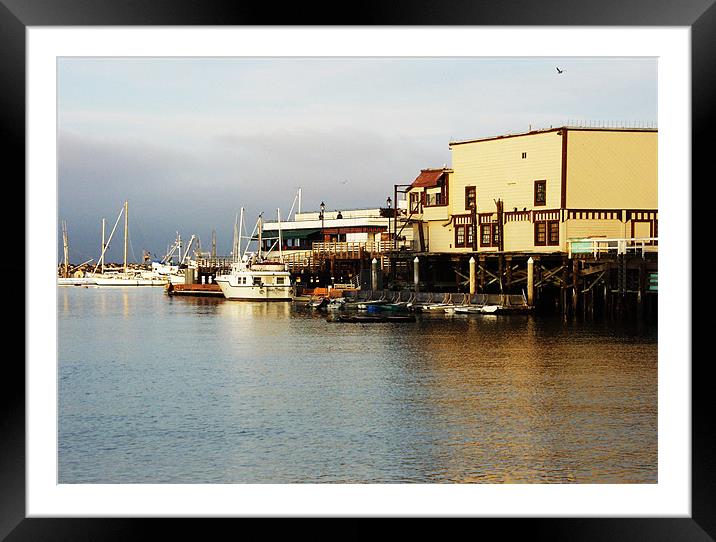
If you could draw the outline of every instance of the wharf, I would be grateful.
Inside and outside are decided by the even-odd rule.
[[[196,296],[219,297],[224,297],[219,285],[214,283],[206,284],[170,284],[167,285],[166,290],[167,294],[171,296]]]

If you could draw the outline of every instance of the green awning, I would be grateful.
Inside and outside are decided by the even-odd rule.
[[[302,230],[282,230],[281,235],[282,239],[305,239],[318,233],[320,233],[321,229],[306,229]],[[265,230],[262,235],[263,239],[274,238],[278,238],[278,230]],[[259,236],[254,236],[253,239],[257,240]]]

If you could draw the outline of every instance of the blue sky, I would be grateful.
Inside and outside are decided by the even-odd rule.
[[[422,168],[451,164],[448,142],[580,122],[621,123],[657,123],[657,59],[642,58],[323,58],[63,58],[58,60],[58,161],[59,219],[67,219],[73,263],[98,257],[102,216],[112,225],[125,199],[129,200],[132,249],[138,259],[145,248],[161,257],[178,230],[184,239],[196,233],[207,248],[214,228],[220,254],[230,250],[234,216],[243,205],[251,227],[259,211],[273,219],[279,206],[285,216],[299,186],[303,188],[303,210],[316,210],[322,200],[329,210],[381,206],[396,183],[410,183]],[[108,258],[120,260],[121,243],[114,243]]]

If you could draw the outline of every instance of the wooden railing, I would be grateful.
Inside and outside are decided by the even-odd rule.
[[[367,242],[314,242],[312,245],[312,251],[319,254],[340,255],[346,255],[350,257],[352,255],[356,257],[361,253],[380,253],[388,251],[392,246],[392,241],[369,241]]]
[[[613,238],[609,239],[601,238],[572,239],[567,241],[568,256],[571,258],[573,254],[592,254],[596,259],[602,254],[614,254],[618,255],[627,254],[634,254],[644,256],[645,253],[652,252],[658,252],[658,238],[654,237],[646,238]]]

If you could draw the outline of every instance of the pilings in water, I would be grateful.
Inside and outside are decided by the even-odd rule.
[[[617,255],[568,254],[559,252],[535,254],[529,253],[482,253],[447,254],[420,254],[418,270],[415,253],[403,255],[404,261],[413,262],[413,277],[397,274],[388,286],[396,289],[415,288],[416,271],[422,290],[441,292],[521,294],[537,312],[555,312],[565,319],[575,318],[635,318],[654,319],[656,315],[658,282],[658,253]]]

